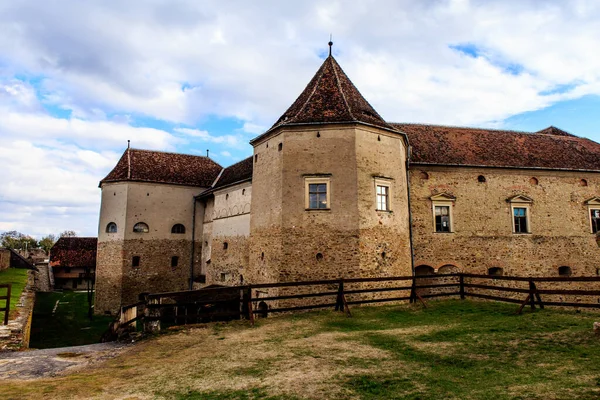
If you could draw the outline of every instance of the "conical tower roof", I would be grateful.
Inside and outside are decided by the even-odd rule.
[[[297,99],[269,130],[282,126],[301,124],[359,122],[394,130],[374,109],[360,93],[339,65],[332,55],[329,55],[307,86]]]

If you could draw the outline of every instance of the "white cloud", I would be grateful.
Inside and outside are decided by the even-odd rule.
[[[336,58],[362,93],[387,120],[497,126],[509,116],[546,107],[556,102],[591,94],[600,95],[600,56],[595,50],[600,31],[600,3],[593,1],[510,1],[456,0],[425,2],[387,0],[275,2],[165,0],[84,2],[27,0],[0,4],[0,155],[5,183],[0,189],[0,229],[22,229],[34,233],[73,228],[94,235],[98,208],[97,181],[110,170],[130,139],[133,147],[176,151],[196,143],[211,144],[211,153],[226,161],[248,149],[248,137],[267,130],[301,92],[320,65],[332,32]],[[243,127],[222,135],[198,127],[209,118],[235,120]],[[145,118],[179,126],[172,133],[156,128],[133,125]],[[44,109],[62,110],[71,116],[67,119],[55,118]],[[458,52],[457,47],[468,45],[476,56]]]

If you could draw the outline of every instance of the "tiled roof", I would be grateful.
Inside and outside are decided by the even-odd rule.
[[[73,267],[96,267],[97,238],[93,237],[61,237],[50,250],[50,266]]]
[[[130,149],[125,151],[115,167],[100,183],[124,181],[137,181],[175,184],[193,186],[209,187],[214,181],[221,170],[221,166],[209,158],[201,156],[136,149]]]
[[[411,162],[431,164],[532,168],[600,171],[600,144],[587,139],[578,137],[554,127],[550,127],[535,133],[499,130],[414,124],[406,124],[392,123],[395,128],[407,134],[412,148]]]
[[[215,185],[214,184],[214,189],[222,187],[235,183],[251,179],[253,170],[253,157],[250,157],[243,160],[224,169],[222,173],[219,177]]]
[[[296,100],[273,126],[270,130],[280,126],[313,123],[328,123],[361,122],[386,128],[393,129],[381,117],[365,99],[347,76],[334,58],[330,55],[323,63],[320,68],[304,90]]]

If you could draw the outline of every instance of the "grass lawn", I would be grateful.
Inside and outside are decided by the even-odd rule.
[[[0,284],[12,284],[11,291],[10,312],[13,313],[20,298],[22,292],[26,286],[28,271],[27,269],[10,268],[0,272]],[[7,289],[0,289],[0,296],[5,296]],[[0,321],[4,321],[4,312],[0,312]],[[5,308],[5,300],[0,300],[0,306]]]
[[[515,315],[516,306],[490,302],[448,300],[429,303],[429,308],[411,305],[354,308],[352,319],[331,310],[263,319],[252,328],[247,321],[201,325],[171,331],[139,343],[115,358],[70,375],[32,381],[5,380],[0,387],[0,398],[114,398],[141,399],[154,398],[177,399],[523,399],[600,399],[600,338],[593,336],[592,324],[600,315],[572,310],[541,310]]]
[[[104,316],[95,316],[91,322],[88,317],[88,311],[87,292],[37,292],[36,301],[33,314],[30,344],[30,348],[49,348],[98,343],[101,335],[106,331],[113,318]]]

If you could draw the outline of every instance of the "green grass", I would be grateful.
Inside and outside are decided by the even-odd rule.
[[[26,269],[9,268],[0,272],[0,284],[12,284],[11,290],[10,311],[13,313],[19,300],[22,292],[26,286],[27,280],[28,270]],[[6,296],[6,289],[0,289],[0,296]],[[0,321],[4,321],[4,312],[0,312]],[[0,299],[0,306],[5,308],[5,301]]]
[[[108,324],[112,321],[112,317],[102,316],[94,316],[92,322],[88,317],[88,310],[87,293],[67,291],[63,292],[37,292],[33,316],[30,345],[31,348],[53,348],[98,343],[102,334],[107,330]],[[58,305],[53,315],[53,311],[58,301]]]
[[[18,395],[19,398],[89,398],[230,399],[357,399],[372,400],[395,399],[489,399],[493,400],[524,399],[600,399],[600,338],[594,335],[592,326],[600,317],[599,313],[556,309],[531,311],[526,309],[522,315],[515,315],[517,306],[491,302],[448,300],[428,302],[428,309],[418,305],[402,305],[352,308],[352,319],[333,311],[312,312],[257,320],[255,327],[244,321],[210,324],[168,331],[137,344],[117,358],[73,374],[32,382],[8,381],[0,385],[0,399]],[[71,335],[71,328],[64,323],[63,335]]]

